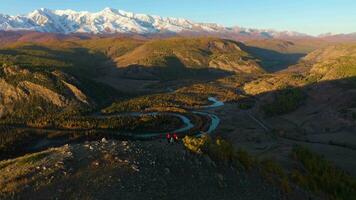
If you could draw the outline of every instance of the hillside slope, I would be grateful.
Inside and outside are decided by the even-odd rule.
[[[356,44],[345,44],[341,45],[336,45],[317,50],[307,55],[303,60],[306,64],[311,66],[310,73],[315,76],[323,80],[332,80],[352,77],[356,76]]]
[[[230,72],[251,73],[260,73],[264,71],[257,64],[252,56],[240,49],[239,44],[233,41],[211,38],[171,38],[169,39],[149,41],[131,52],[117,58],[116,61],[120,67],[138,66],[149,67],[181,68],[198,69],[202,69],[211,68]]]
[[[84,144],[68,145],[57,148],[52,148],[48,150],[6,161],[0,161],[0,175],[5,178],[0,180],[0,198],[10,198],[14,192],[13,197],[20,199],[25,198],[35,198],[40,195],[56,199],[70,198],[75,199],[128,199],[132,200],[145,199],[202,199],[206,200],[225,199],[241,199],[250,200],[263,198],[267,200],[288,198],[295,199],[307,198],[307,195],[283,194],[280,188],[266,181],[255,173],[248,173],[242,169],[236,169],[227,165],[220,165],[207,156],[196,156],[183,149],[181,145],[168,145],[157,142],[132,142],[111,140],[107,142],[92,142]],[[14,173],[7,173],[10,169]]]
[[[16,66],[11,66],[3,65],[0,69],[0,116],[2,117],[27,118],[27,120],[33,117],[38,117],[51,112],[78,110],[96,105],[80,88],[84,87],[73,77],[58,70],[50,71],[39,71],[23,68]]]
[[[8,121],[21,123],[21,119],[26,121],[47,115],[65,113],[71,113],[70,115],[86,110],[91,110],[107,103],[111,103],[111,100],[118,97],[119,93],[111,87],[93,80],[100,75],[99,69],[102,65],[110,60],[105,54],[104,50],[98,50],[84,47],[84,44],[80,44],[81,39],[74,41],[52,41],[44,43],[27,43],[19,42],[11,43],[0,49],[0,54],[1,116],[6,116]],[[89,41],[86,45],[90,46]]]

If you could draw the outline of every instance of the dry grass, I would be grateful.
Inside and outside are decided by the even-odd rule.
[[[332,199],[356,199],[356,179],[342,170],[336,167],[330,162],[326,160],[321,156],[312,152],[305,148],[299,146],[293,149],[292,158],[300,164],[292,173],[292,180],[302,187],[317,193],[322,193],[326,195]]]
[[[31,154],[11,160],[3,161],[0,162],[0,177],[2,177],[0,180],[0,197],[8,195],[12,193],[17,192],[23,189],[37,181],[37,186],[47,183],[48,179],[47,178],[52,176],[59,168],[50,168],[47,166],[55,166],[55,163],[62,161],[70,156],[70,151],[68,145],[63,147],[54,149],[50,149],[42,152]]]
[[[255,164],[256,160],[245,151],[241,149],[235,150],[232,145],[232,144],[220,138],[215,139],[217,140],[212,140],[210,136],[204,135],[198,138],[193,136],[187,136],[182,140],[186,148],[194,153],[203,154],[203,153],[209,155],[213,159],[217,161],[221,161],[225,163],[230,163],[238,167],[243,167],[248,170],[252,169]]]

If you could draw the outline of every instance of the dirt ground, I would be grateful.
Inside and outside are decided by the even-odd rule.
[[[164,141],[146,142],[109,141],[103,140],[94,142],[88,142],[83,144],[69,145],[45,151],[35,158],[23,157],[12,160],[0,162],[0,175],[3,177],[0,182],[1,199],[126,199],[210,199],[214,200],[221,199],[289,199],[303,199],[307,197],[294,194],[285,197],[280,190],[267,182],[256,173],[238,170],[227,165],[215,163],[207,156],[196,155],[186,151],[182,144],[168,144]]]

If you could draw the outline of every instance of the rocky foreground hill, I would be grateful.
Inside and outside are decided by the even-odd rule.
[[[100,141],[74,145],[66,145],[62,147],[51,149],[11,160],[0,162],[1,173],[0,187],[0,197],[19,199],[27,198],[48,199],[78,198],[83,199],[203,199],[279,199],[286,197],[279,189],[270,185],[263,179],[253,173],[247,173],[243,170],[216,163],[208,156],[197,156],[183,149],[180,144],[168,144],[164,142],[143,142],[109,141],[103,139]],[[307,198],[302,194],[290,194],[290,199]]]

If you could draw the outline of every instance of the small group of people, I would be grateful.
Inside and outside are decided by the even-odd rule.
[[[170,134],[172,133],[168,133],[166,136],[167,142],[170,143],[178,143],[179,142],[179,138],[177,134],[175,133]]]

